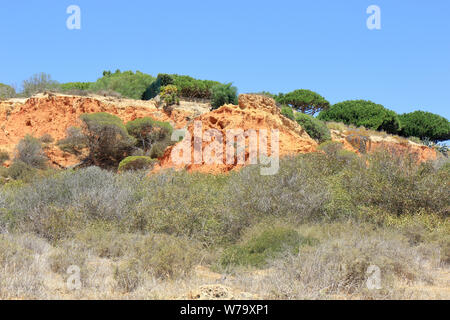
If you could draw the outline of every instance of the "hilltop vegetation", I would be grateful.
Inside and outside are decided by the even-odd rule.
[[[15,97],[28,97],[39,92],[50,91],[59,91],[70,94],[85,95],[91,93],[146,100],[161,96],[167,112],[182,99],[199,99],[210,100],[213,110],[225,104],[237,104],[238,89],[230,83],[222,83],[210,80],[199,80],[186,75],[170,74],[160,74],[155,78],[139,71],[104,71],[102,77],[93,82],[72,82],[60,84],[52,79],[50,75],[43,73],[37,74],[24,81],[22,92],[16,93],[13,87],[0,83],[0,98],[5,99]],[[271,97],[276,100],[285,116],[294,120],[294,112],[298,112],[312,115],[319,114],[315,119],[328,122],[342,122],[347,125],[351,125],[398,135],[408,138],[417,138],[423,140],[426,144],[447,141],[450,136],[450,125],[448,120],[438,115],[427,112],[417,111],[406,114],[399,115],[380,104],[364,100],[348,100],[331,105],[328,100],[318,93],[304,89],[298,89],[291,92],[275,94],[264,91],[260,93]],[[297,116],[303,124],[313,122],[319,126],[323,127],[318,121],[312,120],[305,122],[308,118],[301,116]],[[168,94],[167,86],[173,86]],[[318,129],[311,130],[314,136]],[[317,141],[325,141],[321,138]]]

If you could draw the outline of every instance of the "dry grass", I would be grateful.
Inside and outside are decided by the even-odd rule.
[[[449,299],[448,281],[449,265],[441,258],[438,243],[431,241],[413,243],[400,227],[377,227],[372,224],[348,222],[334,222],[325,224],[303,224],[295,228],[296,232],[306,238],[313,238],[319,240],[301,245],[297,253],[288,249],[283,256],[277,256],[270,260],[268,269],[260,270],[256,268],[235,269],[232,275],[225,273],[219,274],[208,271],[214,260],[202,259],[201,250],[187,240],[158,235],[137,236],[121,235],[129,249],[118,253],[104,250],[106,243],[114,243],[112,234],[120,236],[116,231],[106,237],[103,243],[80,234],[77,240],[50,245],[47,241],[31,235],[0,235],[0,298],[5,299],[163,299],[194,298],[193,293],[210,286],[208,290],[226,290],[225,298],[306,299],[419,299],[424,298]],[[78,265],[81,270],[81,289],[72,291],[65,285],[68,278],[66,271],[69,265]],[[369,290],[366,285],[368,277],[367,270],[370,265],[377,265],[381,271],[381,290]],[[431,231],[422,231],[424,237],[440,238],[446,230],[435,229]],[[206,267],[196,268],[202,261],[207,263]]]

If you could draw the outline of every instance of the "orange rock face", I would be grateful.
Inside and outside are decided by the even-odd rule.
[[[22,104],[13,105],[6,103],[0,103],[0,149],[13,153],[14,149],[17,144],[25,135],[29,134],[38,137],[48,133],[52,136],[55,141],[62,139],[66,136],[66,130],[72,126],[81,126],[79,116],[84,113],[107,112],[118,116],[125,122],[138,118],[148,116],[161,121],[169,121],[176,127],[183,127],[187,122],[186,118],[190,115],[182,111],[174,110],[170,116],[169,116],[155,106],[150,104],[145,106],[133,105],[123,105],[119,107],[90,97],[83,97],[56,95],[49,95],[40,97],[32,97]],[[69,154],[63,153],[55,145],[50,145],[47,150],[47,154],[52,162],[57,166],[64,167],[75,164],[79,161]]]
[[[246,164],[253,163],[251,143],[256,141],[253,155],[258,155],[264,149],[268,156],[274,155],[272,148],[277,130],[279,156],[302,153],[312,152],[316,151],[317,144],[297,123],[282,116],[273,99],[258,95],[239,95],[239,106],[231,105],[225,105],[216,110],[204,114],[195,119],[195,122],[189,125],[185,138],[177,144],[167,149],[159,165],[154,171],[167,168],[185,168],[189,171],[197,171],[207,173],[222,173],[239,168]],[[227,140],[227,136],[237,129],[243,130],[241,135],[237,130],[234,133],[242,138],[243,147],[242,157],[238,158],[238,140],[233,140],[231,147]],[[186,161],[181,163],[174,161],[173,154],[178,155],[177,150],[183,146],[187,152]],[[267,132],[267,139],[263,138]]]
[[[416,158],[419,163],[429,161],[436,160],[438,157],[438,153],[435,149],[422,145],[417,144],[407,140],[408,139],[402,139],[398,141],[394,138],[390,136],[384,138],[377,136],[372,137],[360,135],[351,134],[344,137],[336,137],[336,135],[332,135],[334,140],[343,143],[344,149],[355,152],[359,154],[364,153],[370,153],[379,150],[386,150],[399,156],[406,156],[411,155]]]
[[[55,142],[65,137],[67,129],[72,126],[81,126],[79,116],[84,113],[107,112],[118,116],[125,122],[142,117],[150,117],[157,120],[170,122],[176,129],[187,128],[185,137],[182,141],[167,149],[155,171],[167,168],[185,168],[189,171],[196,171],[208,173],[225,173],[254,162],[256,153],[257,161],[261,160],[260,153],[265,149],[268,156],[273,155],[272,150],[279,150],[279,156],[313,152],[317,150],[317,144],[297,123],[282,116],[273,99],[259,95],[239,95],[239,106],[227,105],[208,113],[209,107],[189,102],[176,107],[170,115],[157,108],[154,102],[96,97],[85,97],[47,94],[38,96],[25,100],[0,102],[0,149],[13,153],[15,146],[27,133],[39,138],[45,134],[50,134]],[[437,159],[437,150],[413,143],[398,142],[391,138],[370,137],[364,147],[364,152],[372,152],[378,148],[383,148],[399,154],[415,154],[420,162]],[[78,159],[72,155],[63,152],[52,143],[46,150],[52,164],[56,167],[67,167],[78,163]],[[344,135],[333,135],[332,139],[343,143],[345,148],[359,153],[361,145],[358,141],[353,141]],[[187,155],[184,162],[174,161],[172,153],[184,147]],[[227,142],[227,135],[230,130],[242,130],[237,134],[242,140],[234,138],[231,148]]]

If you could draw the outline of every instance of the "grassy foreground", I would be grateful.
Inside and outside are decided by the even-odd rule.
[[[167,171],[150,176],[140,171],[114,173],[94,167],[73,171],[60,171],[26,182],[16,181],[7,183],[0,188],[0,299],[121,298],[153,299],[190,297],[189,293],[203,285],[220,284],[246,295],[236,293],[233,297],[279,299],[380,299],[449,298],[447,278],[450,260],[449,186],[450,170],[448,159],[444,158],[432,163],[418,164],[415,159],[401,158],[382,152],[360,157],[343,151],[331,144],[324,149],[325,153],[307,154],[281,160],[279,174],[272,176],[260,176],[258,166],[251,166],[225,176],[216,176]],[[381,289],[368,289],[367,284],[369,266],[380,268]],[[66,285],[71,276],[71,266],[79,267],[81,288],[74,290]]]

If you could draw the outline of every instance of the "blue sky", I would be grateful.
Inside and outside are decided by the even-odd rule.
[[[155,1],[45,0],[33,1],[16,0],[0,2],[0,82],[20,86],[22,80],[38,72],[46,72],[59,82],[80,81],[95,81],[105,69],[138,70],[154,75],[160,73],[178,73],[200,78],[234,83],[241,93],[262,91],[285,92],[300,88],[311,89],[323,95],[332,103],[350,99],[368,99],[401,113],[419,109],[441,114],[450,120],[450,0],[421,1],[411,0],[378,0],[252,1],[223,1],[189,0]],[[81,8],[81,30],[68,30],[66,8],[73,3]],[[373,3],[381,8],[381,30],[368,30],[366,8]]]

